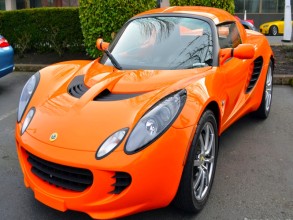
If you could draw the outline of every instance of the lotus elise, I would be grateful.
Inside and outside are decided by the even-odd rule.
[[[102,57],[92,61],[68,61],[49,66],[32,75],[25,85],[20,96],[15,133],[18,156],[24,177],[24,184],[33,191],[36,199],[50,207],[61,211],[74,210],[84,212],[96,219],[110,219],[148,210],[167,206],[171,203],[184,210],[196,213],[204,207],[210,193],[215,173],[220,135],[239,118],[251,112],[264,120],[269,115],[272,97],[272,80],[274,65],[274,56],[267,40],[262,34],[245,29],[237,19],[224,10],[205,7],[169,7],[145,12],[131,18],[121,29],[110,44],[98,38],[95,46],[104,53]]]

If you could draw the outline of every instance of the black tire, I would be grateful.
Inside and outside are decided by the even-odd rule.
[[[269,34],[273,36],[277,36],[279,34],[278,29],[279,28],[275,25],[272,25],[269,30]]]
[[[195,213],[199,212],[204,206],[207,201],[212,185],[214,177],[217,159],[218,151],[218,133],[217,122],[215,117],[212,111],[206,110],[203,114],[198,124],[194,138],[191,146],[189,152],[185,166],[183,172],[178,190],[173,202],[175,206],[183,210],[188,212]],[[213,143],[211,147],[210,152],[205,155],[202,150],[202,145],[208,144]],[[200,196],[200,193],[201,186],[205,187]],[[197,185],[196,182],[200,183],[193,191],[194,185]],[[214,163],[205,161],[209,160],[212,161],[212,154]],[[203,135],[206,141],[205,140],[203,144]],[[203,169],[204,166],[207,169]],[[206,138],[208,136],[208,141]],[[198,197],[202,196],[202,198]]]
[[[270,62],[267,73],[266,78],[266,80],[264,84],[264,89],[260,106],[259,107],[254,113],[255,116],[261,119],[266,119],[269,115],[269,111],[270,113],[272,99],[273,89],[273,66],[272,62]]]

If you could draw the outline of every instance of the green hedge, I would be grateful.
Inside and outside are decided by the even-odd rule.
[[[101,53],[96,49],[95,44],[97,38],[102,37],[106,41],[111,42],[113,33],[117,33],[124,23],[130,18],[136,14],[156,7],[156,1],[154,0],[149,1],[139,0],[79,0],[80,10],[80,19],[84,38],[84,42],[87,52],[93,57],[97,57]]]
[[[95,43],[97,38],[102,37],[106,41],[110,42],[112,39],[111,35],[118,32],[118,31],[127,20],[133,16],[139,13],[156,7],[157,3],[157,0],[89,0],[79,0],[80,8],[80,18],[84,39],[84,43],[87,51],[89,55],[93,57],[97,57],[101,53],[95,48]],[[185,5],[195,5],[210,6],[224,9],[232,13],[234,12],[234,0],[170,0],[171,5],[176,5],[180,6]]]
[[[232,14],[234,14],[235,5],[234,4],[234,0],[170,0],[170,4],[173,5],[183,6],[186,5],[205,6],[220,8],[225,10],[231,13]]]
[[[22,55],[26,52],[41,52],[54,51],[61,55],[66,50],[74,51],[83,49],[83,38],[80,25],[79,16],[79,8],[36,8],[34,9],[30,9],[10,11],[0,11],[0,33],[6,37],[15,49],[16,53]]]

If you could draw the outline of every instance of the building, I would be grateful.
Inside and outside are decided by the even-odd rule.
[[[254,20],[254,23],[257,28],[261,24],[270,21],[283,19],[284,15],[284,8],[285,0],[235,0],[235,14],[239,17],[243,19],[246,10],[246,18]],[[46,7],[60,7],[77,6],[79,5],[78,0],[0,0],[0,10],[11,10],[27,8]],[[170,2],[166,0],[157,0],[157,4],[162,4],[167,6]],[[291,0],[291,8],[293,4],[293,0]]]
[[[28,8],[47,7],[66,7],[77,6],[79,5],[78,0],[0,0],[0,10],[12,10]]]
[[[285,0],[235,0],[235,14],[241,18],[242,18],[243,20],[245,11],[246,11],[246,18],[254,20],[254,25],[258,28],[260,24],[264,23],[269,21],[280,20],[284,17],[284,10]],[[291,9],[293,4],[293,0],[291,0]]]

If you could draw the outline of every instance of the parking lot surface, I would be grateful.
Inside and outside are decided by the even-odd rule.
[[[185,213],[171,206],[161,209],[146,212],[123,218],[127,220],[167,219],[174,220],[182,219],[186,220],[223,219],[293,219],[293,98],[293,87],[285,86],[274,86],[272,106],[269,118],[263,122],[248,115],[241,119],[224,133],[220,140],[220,147],[215,179],[209,200],[202,212],[196,215]],[[38,202],[30,189],[26,189],[23,183],[23,176],[19,166],[15,147],[14,130],[19,95],[23,86],[32,73],[15,72],[5,77],[0,79],[0,183],[1,187],[0,194],[0,219],[13,219],[32,220],[36,219],[49,220],[68,219],[73,220],[90,219],[86,214],[70,211],[63,213],[50,208]]]

